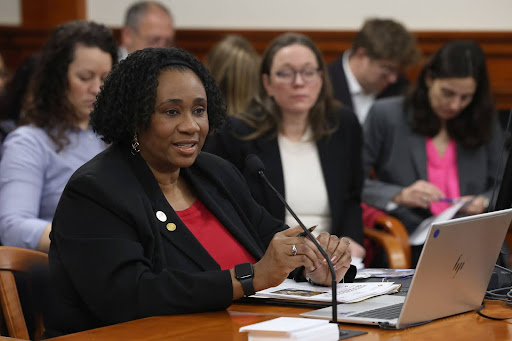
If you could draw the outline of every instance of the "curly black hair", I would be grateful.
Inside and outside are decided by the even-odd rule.
[[[468,147],[477,147],[482,145],[490,139],[492,134],[492,123],[497,113],[491,94],[484,52],[476,42],[471,40],[455,40],[444,45],[433,55],[421,71],[415,84],[406,98],[405,105],[407,111],[411,107],[413,114],[410,124],[413,131],[424,136],[434,137],[441,128],[441,121],[433,112],[428,94],[427,78],[435,79],[452,78],[462,78],[471,77],[475,80],[477,87],[470,104],[456,117],[447,121],[447,129],[450,136],[458,142]]]
[[[191,69],[199,78],[204,86],[207,98],[207,108],[210,132],[214,132],[222,125],[226,115],[225,104],[221,93],[210,73],[202,63],[187,51],[177,48],[146,48],[132,53],[115,67],[107,77],[95,103],[90,122],[94,131],[107,143],[131,144],[133,138],[136,131],[146,130],[149,126],[151,116],[154,112],[158,81],[158,77],[162,71],[176,69],[180,70]]]
[[[81,45],[88,47],[96,47],[111,55],[113,66],[117,61],[117,46],[111,30],[104,25],[82,20],[65,23],[56,27],[43,47],[34,75],[33,83],[29,91],[29,101],[26,112],[21,121],[22,124],[33,124],[44,129],[57,145],[59,152],[69,142],[65,134],[66,130],[74,126],[76,119],[74,108],[69,101],[66,95],[69,88],[68,77],[68,69],[73,60],[76,46]]]

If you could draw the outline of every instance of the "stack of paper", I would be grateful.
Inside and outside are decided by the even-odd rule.
[[[269,297],[288,300],[300,300],[322,302],[332,302],[332,292],[331,287],[314,286],[307,282],[296,282],[290,279],[286,279],[281,285],[257,292],[256,297]],[[372,297],[399,291],[400,285],[393,282],[369,282],[367,283],[339,283],[337,286],[337,299],[339,303],[351,303],[361,301]]]
[[[434,223],[446,221],[452,219],[459,211],[462,207],[470,203],[473,200],[460,200],[437,215],[432,216],[422,221],[419,225],[409,237],[409,241],[410,245],[421,245],[425,243],[428,233],[432,224]]]
[[[361,279],[373,277],[376,278],[401,278],[413,276],[415,271],[414,269],[397,269],[375,268],[368,268],[364,269],[358,270],[355,279]]]
[[[332,324],[325,320],[287,317],[280,317],[275,319],[246,326],[240,328],[239,332],[249,332],[248,337],[248,341],[291,340],[312,341],[323,340],[327,341],[339,339],[339,330],[337,324]]]

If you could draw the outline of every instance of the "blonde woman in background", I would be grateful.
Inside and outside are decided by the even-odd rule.
[[[209,70],[215,79],[224,96],[227,107],[227,114],[233,116],[245,111],[248,106],[250,100],[258,90],[260,58],[250,43],[244,37],[237,35],[228,35],[211,49],[208,53],[206,63]]]

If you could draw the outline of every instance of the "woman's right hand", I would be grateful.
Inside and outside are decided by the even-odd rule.
[[[261,290],[281,284],[294,269],[304,265],[306,269],[313,271],[319,264],[319,260],[316,254],[305,242],[305,238],[296,236],[303,231],[299,225],[298,227],[290,228],[275,234],[266,251],[262,259],[253,266],[254,270],[253,283],[255,291]],[[293,255],[293,245],[295,245],[297,252]]]
[[[411,185],[405,188],[397,195],[393,198],[393,202],[398,204],[410,207],[419,207],[423,208],[428,209],[431,203],[439,200],[445,197],[445,195],[439,188],[432,184],[426,181],[422,180],[418,180]]]

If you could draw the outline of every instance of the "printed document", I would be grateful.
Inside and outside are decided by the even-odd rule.
[[[255,297],[268,297],[287,300],[297,300],[323,302],[332,302],[332,292],[331,287],[318,286],[310,284],[309,282],[296,282],[291,279],[286,279],[281,285],[260,291],[256,293]],[[400,284],[396,284],[392,282],[369,282],[365,283],[339,283],[337,286],[337,299],[339,303],[352,303],[361,301],[373,297],[385,294],[397,292],[400,288]]]
[[[428,218],[422,221],[416,229],[409,237],[409,243],[412,245],[420,245],[424,244],[428,234],[430,227],[433,223],[446,221],[452,219],[462,207],[470,201],[460,200],[439,214]]]

